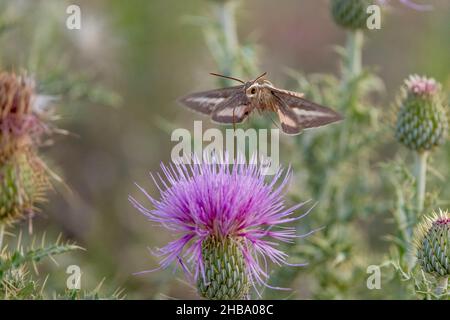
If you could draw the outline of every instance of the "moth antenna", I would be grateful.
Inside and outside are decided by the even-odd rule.
[[[279,129],[280,129],[279,125],[277,123],[273,118],[271,114],[270,113],[268,114],[269,118],[275,126]]]
[[[252,85],[253,84],[258,80],[263,77],[267,75],[267,72],[265,72],[252,81]]]
[[[224,78],[240,82],[240,83],[245,84],[245,82],[239,79],[232,77],[219,74],[215,73],[210,73],[210,75],[211,75]]]

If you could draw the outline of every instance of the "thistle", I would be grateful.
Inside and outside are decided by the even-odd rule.
[[[433,9],[433,6],[429,4],[418,4],[411,0],[399,0],[402,4],[412,9],[419,11],[428,11]],[[383,5],[387,5],[389,2],[389,0],[378,0],[378,4],[379,3]]]
[[[424,218],[422,223],[418,225],[415,238],[415,244],[417,252],[418,263],[424,271],[435,276],[440,281],[437,289],[437,293],[442,293],[446,289],[450,272],[450,216],[448,212],[444,212],[440,210],[439,214],[435,213],[430,216]]]
[[[166,268],[174,262],[178,262],[186,273],[197,285],[198,291],[201,296],[208,299],[241,299],[248,298],[250,286],[267,285],[268,275],[267,262],[270,261],[278,265],[292,265],[287,262],[288,255],[277,247],[277,240],[283,242],[292,242],[297,237],[295,228],[284,225],[300,218],[291,216],[302,204],[287,209],[284,205],[283,192],[292,174],[289,169],[282,179],[282,168],[266,183],[263,174],[264,168],[258,165],[246,164],[227,165],[214,160],[208,164],[190,166],[181,164],[167,166],[161,165],[165,178],[159,177],[160,183],[153,179],[161,192],[161,200],[156,200],[139,187],[155,208],[149,210],[132,197],[128,197],[132,204],[151,221],[159,224],[177,235],[176,239],[153,253],[161,258],[159,269]]]
[[[421,213],[424,208],[427,164],[427,158],[430,151],[441,145],[447,140],[448,132],[448,122],[447,111],[440,93],[440,86],[434,79],[412,75],[405,82],[400,101],[400,109],[398,113],[395,133],[397,140],[403,144],[411,150],[415,152],[416,160],[415,170],[417,191],[416,195],[417,199],[417,213]]]
[[[368,0],[331,0],[331,12],[335,23],[345,28],[351,29],[353,30],[366,28],[366,23],[368,16],[367,7],[373,3]]]
[[[346,29],[355,30],[365,29],[367,25],[367,20],[369,16],[367,9],[370,5],[377,4],[382,5],[384,9],[390,0],[331,0],[331,14],[336,24]],[[399,0],[402,4],[412,9],[419,11],[425,11],[432,10],[432,6],[427,4],[417,4],[410,0]]]
[[[51,129],[47,124],[49,114],[45,107],[48,98],[36,95],[34,89],[34,82],[28,77],[2,72],[0,76],[0,225],[13,222],[31,212],[36,202],[40,200],[49,186],[49,182],[43,162],[35,153],[43,133],[51,131]]]
[[[412,75],[405,82],[405,86],[400,104],[400,109],[397,120],[396,129],[396,136],[397,140],[413,151],[422,152],[429,151],[445,142],[448,134],[448,120],[445,106],[440,94],[440,86],[434,79]]]

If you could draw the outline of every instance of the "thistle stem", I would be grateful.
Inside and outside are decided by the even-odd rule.
[[[236,6],[237,4],[233,1],[227,1],[220,3],[217,9],[217,15],[221,30],[222,30],[224,39],[223,58],[224,61],[220,61],[221,73],[225,75],[233,75],[235,70],[236,60],[237,53],[239,49],[239,44],[235,16]],[[224,81],[229,82],[229,80],[221,80]]]
[[[405,205],[405,201],[402,192],[398,191],[400,188],[400,186],[396,185],[397,199],[396,210],[394,210],[394,217],[397,223],[398,228],[401,233],[402,239],[407,246],[406,253],[404,259],[409,272],[414,268],[416,261],[416,257],[413,250],[413,243],[411,240],[412,235],[412,231],[410,227],[408,216],[404,209]]]
[[[0,226],[0,252],[2,251],[3,241],[5,230],[5,226],[6,225],[2,224]]]
[[[362,30],[356,30],[347,32],[347,40],[345,49],[346,53],[345,67],[341,84],[344,95],[341,102],[343,108],[348,108],[349,98],[352,94],[352,90],[356,90],[350,86],[352,81],[362,73],[362,54],[364,35]],[[344,121],[341,127],[342,128],[339,140],[339,155],[341,156],[345,151],[345,150],[348,145],[349,131],[349,125],[348,121]]]
[[[438,279],[437,287],[436,287],[435,291],[436,295],[441,295],[446,293],[448,285],[448,276],[446,276]]]
[[[423,152],[419,153],[416,153],[415,173],[416,175],[416,185],[417,189],[416,189],[417,213],[418,217],[421,214],[424,208],[424,204],[426,185],[426,178],[427,164],[428,152]]]
[[[235,16],[235,12],[236,4],[232,1],[227,1],[220,6],[219,15],[219,20],[224,34],[227,51],[231,53],[235,53],[238,48],[238,41],[236,25]]]
[[[349,74],[349,78],[352,79],[360,74],[362,70],[362,56],[363,38],[363,34],[362,30],[356,30],[348,33],[347,40],[348,66],[347,66]]]

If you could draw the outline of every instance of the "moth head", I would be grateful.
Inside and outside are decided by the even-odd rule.
[[[253,98],[257,96],[260,89],[260,85],[257,83],[253,83],[251,82],[246,86],[245,93],[248,98]]]
[[[246,84],[245,89],[245,93],[248,98],[251,99],[253,98],[260,99],[268,94],[273,86],[269,81],[264,79],[261,79],[255,82],[250,82]]]
[[[258,97],[261,90],[264,86],[266,82],[268,82],[265,78],[266,74],[267,76],[267,72],[265,72],[252,81],[245,83],[245,92],[248,98],[251,98]]]

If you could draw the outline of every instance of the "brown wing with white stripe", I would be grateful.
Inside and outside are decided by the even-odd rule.
[[[285,134],[294,135],[300,134],[302,132],[303,128],[299,122],[298,118],[295,112],[279,97],[274,95],[274,97],[277,103],[277,111],[279,118],[282,130]]]
[[[282,100],[296,115],[299,126],[304,129],[318,127],[342,120],[343,119],[341,115],[335,111],[331,109],[302,98],[303,95],[299,93],[282,90],[274,89],[273,94]]]
[[[220,123],[231,124],[240,123],[244,121],[250,113],[251,107],[247,97],[244,92],[240,92],[235,95],[229,99],[224,101],[218,105],[216,107],[212,114],[212,121]]]
[[[220,104],[229,99],[235,95],[243,91],[243,85],[219,89],[202,92],[194,93],[183,97],[178,100],[181,104],[195,111],[199,112],[203,114],[210,115],[216,108]]]

